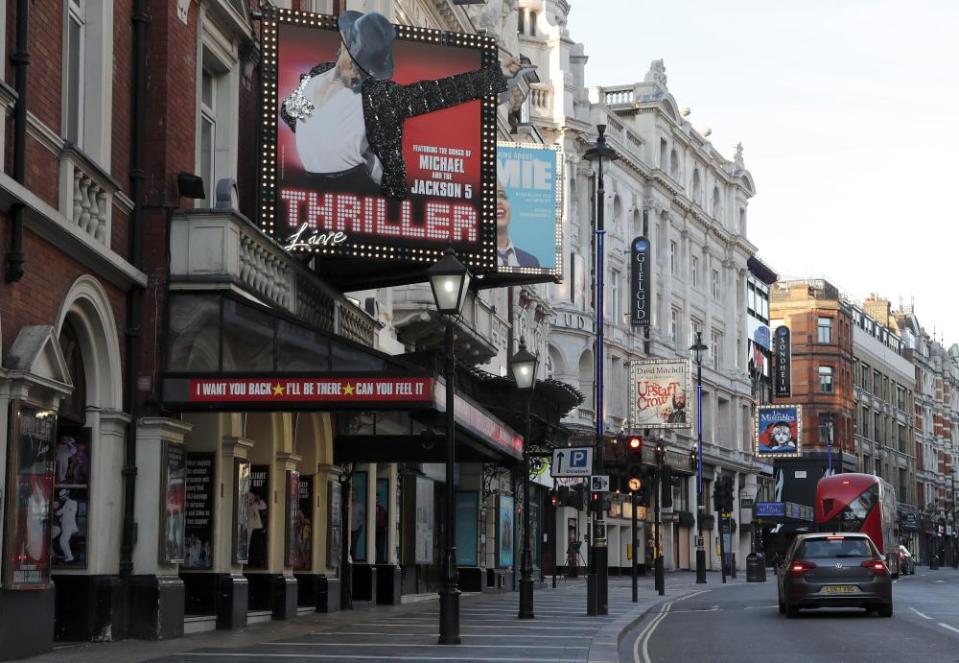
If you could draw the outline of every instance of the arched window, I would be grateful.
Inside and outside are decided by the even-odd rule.
[[[746,209],[741,207],[739,210],[739,233],[744,236],[747,234],[746,227]]]
[[[679,175],[679,160],[677,152],[674,148],[670,154],[670,174],[674,179],[678,179]]]
[[[711,211],[714,217],[719,220],[722,220],[722,213],[720,197],[720,193],[718,187],[714,187],[712,195],[712,200]]]
[[[78,336],[72,323],[69,318],[63,324],[59,340],[62,352],[74,386],[72,393],[61,402],[59,413],[61,419],[79,426],[85,425],[87,400],[86,395],[86,382],[84,366]]]
[[[693,174],[692,187],[692,198],[693,202],[701,203],[701,178],[700,173],[698,169],[696,169]]]
[[[582,353],[579,362],[579,389],[584,397],[584,407],[591,409],[594,407],[594,393],[593,395],[594,383],[593,373],[594,365],[593,356],[591,350],[587,350]]]

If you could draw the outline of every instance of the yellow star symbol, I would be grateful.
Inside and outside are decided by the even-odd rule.
[[[284,387],[279,384],[276,384],[273,388],[273,395],[275,396],[279,396],[284,394]]]
[[[354,388],[351,384],[347,384],[343,389],[343,393],[350,396],[354,394],[355,389]]]

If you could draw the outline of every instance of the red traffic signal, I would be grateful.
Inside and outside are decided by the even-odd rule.
[[[558,495],[555,491],[551,491],[550,494],[550,498],[551,506],[556,507],[557,507],[559,503],[559,499]]]
[[[642,437],[633,435],[629,437],[627,441],[627,447],[630,452],[641,452],[643,443]]]

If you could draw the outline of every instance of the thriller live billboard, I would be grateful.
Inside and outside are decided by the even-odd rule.
[[[277,8],[267,14],[263,23],[262,158],[260,177],[260,226],[289,251],[308,254],[433,264],[449,243],[474,273],[496,270],[495,172],[496,164],[495,124],[497,95],[504,86],[494,40],[486,36],[451,33],[393,24],[380,15],[347,11],[336,17]]]

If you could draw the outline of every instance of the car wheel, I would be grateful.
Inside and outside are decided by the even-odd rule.
[[[877,608],[877,612],[879,616],[885,618],[889,618],[893,616],[893,606],[892,601],[886,604],[882,604]]]
[[[785,606],[785,613],[787,618],[794,618],[798,617],[799,613],[798,607],[792,605],[787,603]]]

